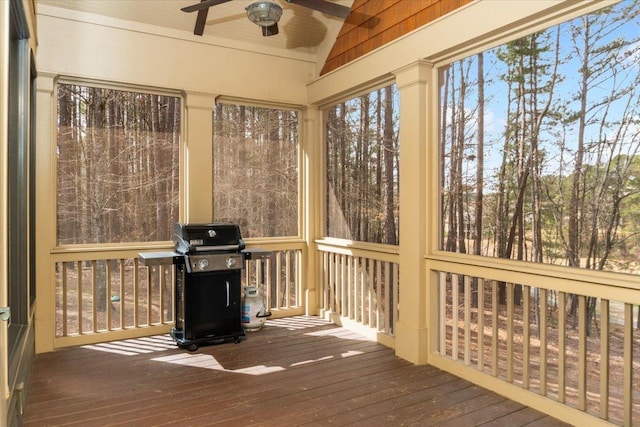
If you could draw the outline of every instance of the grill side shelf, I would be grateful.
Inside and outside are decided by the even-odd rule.
[[[160,252],[142,252],[138,254],[139,258],[139,264],[143,266],[171,265],[174,264],[176,265],[184,263],[184,255],[174,251],[162,251]]]

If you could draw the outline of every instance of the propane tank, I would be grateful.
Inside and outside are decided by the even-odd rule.
[[[266,309],[263,299],[259,294],[257,286],[245,286],[245,292],[242,303],[242,325],[246,331],[257,331],[261,329],[265,322],[267,317],[271,315]]]

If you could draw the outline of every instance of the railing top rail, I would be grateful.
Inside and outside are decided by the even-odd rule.
[[[306,243],[304,240],[296,239],[275,239],[262,238],[258,239],[244,239],[246,244],[246,248],[252,248],[257,247],[272,250],[283,250],[300,249],[304,249]]]
[[[382,261],[395,262],[399,262],[399,250],[397,246],[391,245],[361,242],[339,239],[326,238],[315,241],[318,251],[337,253],[352,256],[359,256]]]
[[[525,285],[594,297],[617,300],[640,305],[640,278],[630,274],[611,273],[558,266],[491,259],[491,260],[474,259],[466,256],[464,263],[459,259],[455,260],[447,256],[427,256],[428,269],[443,271],[494,280]]]
[[[138,242],[136,243],[105,244],[60,246],[53,249],[50,252],[54,259],[58,261],[85,261],[97,259],[106,259],[137,258],[139,252],[169,251],[174,249],[174,244],[171,242],[156,242],[142,243]],[[264,239],[250,239],[245,241],[248,248],[257,247],[272,250],[282,250],[303,249],[305,242],[298,239],[278,239],[274,240]]]
[[[156,251],[160,249],[166,249],[173,248],[173,243],[168,241],[164,241],[160,242],[154,242],[116,243],[102,244],[80,245],[68,245],[55,247],[51,250],[51,254],[78,254],[92,252],[115,252],[140,251],[151,250]]]

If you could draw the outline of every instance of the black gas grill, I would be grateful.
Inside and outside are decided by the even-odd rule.
[[[172,239],[175,245],[175,251],[153,252],[144,252],[139,254],[140,266],[175,265],[175,325],[171,331],[171,335],[179,346],[194,351],[203,343],[217,343],[233,339],[237,344],[245,333],[242,322],[241,293],[241,281],[245,260],[268,260],[275,266],[274,252],[258,248],[246,249],[238,225],[230,222],[216,222],[214,223],[192,224],[176,223],[173,228]],[[271,268],[271,282],[275,283],[275,268]]]
[[[176,266],[175,326],[171,331],[171,335],[179,345],[193,351],[197,349],[199,344],[210,342],[222,342],[228,338],[238,342],[245,333],[241,323],[241,272],[244,262],[242,251],[245,247],[238,224],[232,223],[184,224],[178,222],[173,229],[172,239],[175,245],[174,262]]]

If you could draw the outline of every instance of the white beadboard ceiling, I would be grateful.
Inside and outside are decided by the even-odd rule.
[[[90,21],[99,20],[101,16],[148,25],[154,27],[154,31],[161,32],[163,28],[170,29],[172,38],[177,36],[192,40],[196,38],[205,43],[219,44],[220,42],[231,47],[235,44],[244,49],[267,50],[282,50],[283,55],[296,57],[301,54],[318,62],[324,62],[345,20],[280,0],[270,0],[281,5],[284,11],[279,23],[279,35],[263,37],[260,28],[248,20],[244,8],[256,0],[233,0],[210,8],[202,37],[193,35],[197,12],[189,13],[182,12],[180,8],[200,2],[197,0],[37,0],[37,13]],[[329,0],[350,7],[354,0]]]

